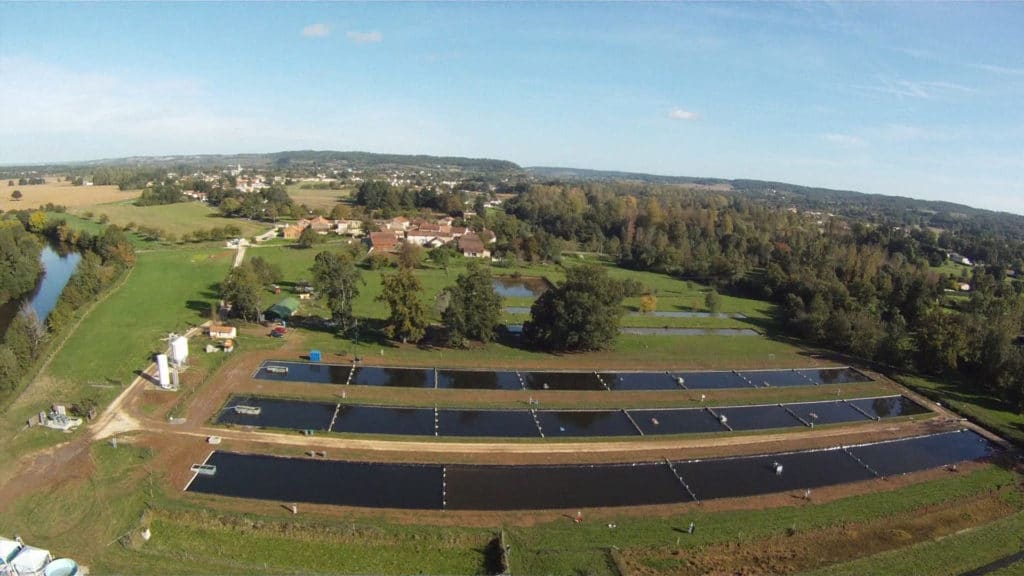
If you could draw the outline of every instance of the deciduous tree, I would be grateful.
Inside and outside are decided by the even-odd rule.
[[[620,283],[609,277],[604,267],[589,264],[568,269],[565,281],[541,295],[531,308],[531,318],[524,326],[524,338],[534,346],[547,350],[596,350],[612,347],[617,336],[621,314],[622,289]]]
[[[417,341],[423,337],[427,324],[427,320],[425,308],[420,300],[419,296],[423,286],[410,268],[400,268],[396,274],[382,276],[382,292],[376,299],[385,303],[389,306],[390,314],[385,328],[385,332],[389,338],[400,340],[404,343],[410,340]]]
[[[313,285],[322,298],[326,298],[332,315],[332,320],[338,324],[339,331],[343,333],[349,331],[355,324],[355,317],[353,313],[353,303],[359,294],[359,287],[364,281],[350,254],[346,252],[334,253],[327,251],[321,251],[315,258],[311,271],[313,279]]]
[[[232,314],[247,321],[254,321],[259,318],[260,308],[260,288],[261,284],[250,263],[246,263],[231,270],[222,285],[222,298],[232,305]]]
[[[445,289],[448,296],[448,302],[442,316],[444,323],[448,329],[449,337],[452,344],[460,346],[468,339],[489,342],[492,338],[501,316],[501,297],[494,288],[491,274],[488,268],[475,261],[470,261],[466,273],[458,276],[456,284]]]

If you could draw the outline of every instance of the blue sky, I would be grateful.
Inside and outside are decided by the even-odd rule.
[[[457,4],[217,3],[50,4],[2,2],[0,10],[0,163],[45,162],[139,155],[258,152],[308,148],[503,158],[525,165],[547,165],[728,178],[751,178],[952,201],[1024,214],[1024,3],[633,4]]]

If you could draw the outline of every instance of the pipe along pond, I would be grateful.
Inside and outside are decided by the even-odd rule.
[[[374,463],[295,458],[214,451],[204,464],[213,467],[214,473],[193,476],[185,491],[244,498],[377,508],[475,510],[516,510],[649,505],[748,496],[809,489],[919,471],[992,456],[999,449],[971,430],[956,431],[868,444],[775,454],[695,460],[586,465],[467,465]]]

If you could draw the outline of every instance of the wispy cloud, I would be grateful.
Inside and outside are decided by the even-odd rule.
[[[1024,68],[1009,67],[989,64],[979,64],[972,66],[978,69],[1001,75],[1017,76],[1024,75]]]
[[[377,31],[362,32],[358,31],[347,31],[346,36],[351,42],[359,44],[373,43],[377,43],[381,42],[383,38],[381,33]]]
[[[945,97],[955,94],[965,94],[977,92],[974,88],[956,83],[944,81],[916,81],[901,79],[881,79],[879,84],[862,87],[867,90],[907,98],[930,99]]]
[[[847,147],[864,147],[867,143],[865,140],[857,136],[851,134],[837,133],[829,133],[821,135],[822,139],[832,144]]]
[[[670,119],[677,120],[684,120],[689,121],[698,119],[698,114],[694,112],[675,107],[669,111],[668,116]]]
[[[326,37],[330,35],[330,27],[324,23],[313,23],[315,24],[308,25],[303,28],[301,34],[305,37]]]
[[[950,135],[934,129],[917,126],[902,124],[887,124],[877,130],[878,135],[883,138],[894,141],[929,141],[950,139]]]

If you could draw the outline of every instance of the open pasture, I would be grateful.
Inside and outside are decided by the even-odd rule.
[[[243,237],[251,237],[268,229],[269,225],[262,224],[242,219],[221,217],[216,210],[200,202],[191,201],[165,205],[151,206],[136,206],[129,201],[73,208],[70,213],[83,217],[86,212],[92,212],[95,219],[105,214],[111,223],[123,227],[130,223],[163,230],[179,237],[183,234],[217,227],[222,228],[229,225],[236,226],[241,229]]]

